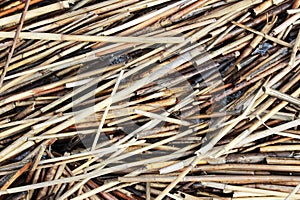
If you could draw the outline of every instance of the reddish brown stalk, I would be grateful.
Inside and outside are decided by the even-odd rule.
[[[117,196],[121,198],[121,199],[130,200],[135,200],[135,198],[130,197],[127,195],[117,190],[112,192],[115,196]]]
[[[292,6],[292,9],[295,9],[299,8],[300,4],[300,0],[294,0],[294,2]]]
[[[101,196],[106,200],[119,200],[111,194],[109,193],[101,193]]]
[[[28,170],[32,163],[33,162],[29,162],[26,164],[11,177],[1,188],[1,190],[5,190],[20,176],[27,170]]]
[[[21,4],[16,6],[11,8],[11,9],[4,10],[0,12],[0,17],[2,17],[10,14],[20,10],[24,8],[25,6],[25,4],[23,3]],[[38,3],[42,1],[43,0],[31,0],[30,5],[33,5]]]

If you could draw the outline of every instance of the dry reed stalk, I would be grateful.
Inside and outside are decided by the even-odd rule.
[[[284,158],[279,158],[273,157],[275,158],[269,157],[267,157],[266,160],[268,164],[277,164],[284,163],[292,165],[296,165],[300,162],[299,161],[298,159]]]
[[[116,199],[161,198],[165,197],[181,199],[180,194],[184,194],[186,198],[222,198],[226,195],[234,199],[252,199],[286,197],[295,189],[282,187],[298,185],[296,176],[278,176],[286,171],[296,173],[299,169],[291,166],[298,163],[298,154],[290,151],[278,151],[278,145],[297,148],[299,136],[297,115],[299,91],[297,84],[300,78],[297,39],[291,43],[297,34],[297,22],[291,24],[290,16],[280,19],[283,24],[268,24],[269,20],[277,16],[284,17],[285,10],[298,8],[292,2],[272,1],[194,1],[147,0],[143,1],[132,0],[127,1],[111,0],[103,2],[78,2],[78,9],[70,3],[70,11],[60,9],[47,15],[41,15],[41,20],[25,20],[25,31],[44,32],[61,35],[97,36],[109,35],[154,38],[166,38],[181,35],[185,40],[175,44],[157,45],[137,43],[111,44],[75,41],[58,41],[24,40],[17,44],[16,51],[0,91],[0,118],[1,124],[0,160],[3,165],[0,169],[0,183],[4,183],[29,161],[33,160],[33,166],[25,183],[14,181],[15,187],[0,192],[14,198],[16,192],[29,191],[27,198],[46,197],[58,199]],[[96,133],[99,128],[105,141],[96,145],[92,151],[83,148],[82,144]],[[125,70],[124,81],[133,76],[136,80],[119,85],[119,91],[111,97],[120,70]],[[229,189],[213,183],[207,188],[198,181],[212,181],[240,185]],[[103,67],[91,71],[77,74],[89,62],[95,64],[99,61]],[[2,68],[7,55],[7,43],[3,43],[0,55]],[[232,72],[226,67],[240,60],[238,55],[244,51],[242,62]],[[262,93],[261,87],[280,92],[279,98]],[[141,127],[129,132],[119,126],[127,126],[137,123]],[[191,176],[195,171],[208,170],[209,176]],[[22,5],[17,0],[0,4],[0,10],[7,5]],[[276,43],[269,49],[262,47],[266,39]],[[282,29],[276,38],[266,35],[278,28]],[[188,119],[187,128],[191,132],[180,132],[181,126]],[[243,29],[231,23],[234,19],[244,24]],[[254,153],[258,147],[263,151],[274,146],[268,153]],[[256,31],[264,24],[271,25],[266,31]],[[164,112],[157,115],[157,106],[163,106]],[[252,49],[250,53],[244,46],[251,42]],[[11,31],[14,27],[8,24],[3,31]],[[160,128],[155,127],[162,121],[169,121]],[[40,148],[40,145],[47,149],[47,157]],[[184,75],[175,79],[171,77],[177,73]],[[110,107],[111,113],[104,110],[113,103],[118,103]],[[293,51],[291,58],[287,57],[289,48]],[[254,19],[249,16],[251,12],[259,16]],[[283,97],[290,99],[295,104],[287,103]],[[134,181],[122,184],[121,179]],[[188,95],[184,92],[190,89],[195,90]],[[186,81],[191,88],[181,86]],[[263,53],[251,54],[254,49]],[[255,38],[247,29],[257,34]],[[140,114],[155,118],[150,120]],[[210,121],[216,121],[216,125],[211,125]],[[47,2],[43,6],[54,5]],[[172,125],[173,121],[181,125]],[[20,180],[26,176],[22,173]],[[198,39],[198,43],[190,43]]]
[[[290,70],[288,69],[284,69],[282,72],[277,75],[268,83],[267,87],[271,87],[272,86],[288,73],[289,73]],[[266,102],[259,108],[254,112],[254,115],[260,114],[270,106],[275,100],[275,98],[271,99],[270,99]],[[283,92],[285,92],[295,84],[299,80],[300,76],[300,74],[297,75],[297,76],[285,85],[284,85],[280,91]],[[261,97],[258,102],[261,103],[267,96],[267,95]],[[255,107],[257,106],[256,104]]]
[[[178,3],[177,2],[174,6],[170,6],[170,8],[166,9],[162,9],[162,12],[157,12],[159,13],[153,16],[147,20],[133,27],[128,29],[128,30],[122,32],[121,35],[127,35],[132,34],[140,30],[146,26],[154,23],[159,20],[159,19],[164,18],[174,13],[180,9],[182,5],[178,5]],[[183,3],[186,1],[180,1]],[[132,26],[131,24],[130,26]]]
[[[286,48],[282,48],[280,49],[272,55],[265,59],[254,67],[248,71],[241,77],[239,82],[241,82],[247,79],[247,77],[248,77],[257,70],[267,64],[275,61],[279,58],[280,59],[283,54],[284,56],[287,52],[287,49]]]
[[[3,84],[4,78],[6,75],[8,67],[11,61],[11,59],[14,53],[15,47],[16,49],[17,40],[19,39],[20,33],[22,29],[24,23],[25,17],[26,19],[27,11],[28,9],[30,4],[30,0],[27,0],[25,4],[24,9],[21,15],[19,20],[20,20],[18,27],[15,34],[14,33],[13,40],[14,38],[11,49],[8,55],[8,57],[5,64],[3,71],[0,78],[0,86],[1,88]]]
[[[215,39],[210,46],[206,49],[208,50],[212,49],[223,37],[224,39],[224,36],[228,34],[231,30],[235,28],[235,25],[231,25],[228,29],[227,27],[226,30]],[[245,19],[250,15],[250,13],[246,13],[245,15],[240,18],[237,22],[239,22],[239,23],[243,21]],[[210,33],[213,35],[215,34]]]
[[[115,101],[120,98],[125,98],[122,96],[125,96],[129,94],[144,85],[145,85],[150,82],[157,79],[164,74],[169,70],[167,66],[166,68],[158,70],[159,72],[151,74],[149,77],[142,79],[138,81],[133,85],[129,88],[127,88],[116,94],[114,100]],[[64,129],[61,127],[67,127],[75,122],[71,119],[52,129],[48,131],[51,132],[55,132],[60,129]],[[109,98],[95,105],[96,111],[102,109],[110,100],[111,102],[111,98]],[[93,113],[95,111],[92,109],[88,109],[84,112],[82,112],[79,114],[77,119],[81,119]],[[187,60],[178,59],[175,62],[183,63]],[[186,54],[188,61],[192,55]],[[172,63],[168,65],[171,67],[172,65],[174,68],[174,64]],[[160,74],[159,75],[159,76],[156,75]]]
[[[223,9],[219,10],[208,15],[204,17],[204,19],[213,18],[215,18],[223,16],[228,13],[233,12],[239,12],[247,8],[249,8],[253,6],[254,5],[258,4],[262,2],[261,0],[244,0],[239,2],[238,2],[228,6]]]
[[[266,94],[280,99],[288,102],[299,106],[300,104],[300,100],[298,98],[292,97],[286,94],[275,90],[270,88],[264,87],[263,89]]]
[[[20,10],[24,9],[25,5],[26,4],[20,4],[16,6],[13,6],[12,8],[1,11],[0,16],[1,17],[8,15],[19,10]],[[38,3],[42,1],[40,0],[32,0],[30,3],[30,5],[33,5]]]
[[[90,177],[99,175],[99,170],[96,170],[94,171],[84,175],[80,175],[75,177],[65,178],[63,182],[63,179],[60,179],[56,181],[49,181],[46,183],[36,184],[35,188],[38,188],[46,186],[50,186],[56,184],[56,182],[58,183],[62,183],[69,182],[69,180],[75,181],[73,180],[78,180],[85,177]],[[155,160],[160,159],[162,158],[151,158],[153,159],[144,160],[136,162],[130,164],[130,166],[141,165],[148,163],[155,162]],[[121,165],[117,167],[113,167],[115,171],[117,168],[121,169],[121,168],[125,169],[129,167],[128,163],[124,165]],[[102,173],[109,173],[107,172],[112,170],[111,169],[107,168],[109,169],[104,169]],[[16,189],[19,191],[24,189],[28,187],[29,186],[24,186],[24,187]],[[173,156],[169,155],[167,156],[165,156],[167,160],[169,159],[173,159],[171,157]],[[7,189],[7,192],[11,191],[11,192],[15,192],[16,191],[11,189],[8,191]],[[174,154],[175,157],[179,155]],[[29,188],[34,188],[31,186],[30,185]],[[1,192],[5,194],[6,192]]]
[[[133,20],[128,23],[122,25],[118,27],[111,29],[107,31],[102,32],[103,35],[109,35],[125,29],[133,26],[143,22],[163,13],[169,10],[170,9],[174,9],[172,8],[179,7],[176,9],[179,9],[181,5],[187,2],[186,0],[182,0],[180,1],[175,3],[168,6],[164,8],[153,12],[140,18]]]
[[[180,120],[167,117],[159,115],[159,114],[152,113],[141,110],[136,109],[133,111],[137,114],[138,114],[148,117],[162,121],[164,121],[180,125],[189,126],[190,124],[189,122]]]
[[[300,184],[298,184],[294,189],[285,199],[285,200],[289,200],[293,198],[300,188]]]
[[[292,50],[291,58],[290,59],[289,66],[293,67],[295,65],[295,61],[297,52],[300,45],[300,31],[299,31],[295,42],[294,46]]]
[[[91,150],[94,150],[95,149],[97,142],[98,144],[99,137],[103,127],[105,120],[106,117],[110,108],[111,104],[108,104],[106,108],[103,115],[98,129],[95,137],[94,140]],[[111,94],[111,96],[112,98],[114,94],[115,95],[119,86],[120,82],[122,79],[123,73],[124,75],[124,70],[121,70],[121,71],[119,75],[113,90]]]
[[[67,1],[61,1],[63,2],[56,3],[43,7],[28,11],[26,14],[26,16],[24,19],[25,21],[41,15],[42,15],[59,10],[61,10],[69,7],[69,2]],[[5,27],[17,25],[21,16],[21,14],[17,14],[12,16],[1,18],[0,21],[0,25],[3,27]]]
[[[0,128],[4,128],[18,125],[23,124],[34,122],[38,122],[46,120],[50,118],[51,118],[51,114],[50,116],[43,116],[39,118],[37,118],[25,120],[24,119],[19,121],[8,122],[4,124],[2,124],[1,123]]]
[[[36,27],[42,26],[43,25],[48,24],[59,21],[60,20],[76,16],[82,14],[87,13],[91,11],[98,12],[100,13],[109,8],[106,7],[112,7],[109,9],[113,9],[126,5],[136,2],[138,1],[136,0],[132,0],[125,2],[120,2],[120,0],[111,0],[109,1],[101,2],[88,7],[83,8],[76,11],[68,12],[61,15],[56,16],[52,18],[50,18],[37,22],[26,27],[24,30],[30,30]]]
[[[246,170],[253,171],[286,171],[286,172],[295,170],[296,171],[300,170],[295,167],[297,166],[291,165],[285,165],[279,164],[273,165],[267,164],[269,165],[249,164],[221,164],[219,165],[209,165],[199,166],[193,169],[193,171],[197,171],[199,170],[204,171],[229,170],[243,170],[248,171]]]
[[[271,146],[261,147],[260,150],[262,152],[269,152],[284,151],[297,151],[299,149],[299,145],[282,145],[278,146]]]
[[[111,182],[109,183],[104,185],[93,190],[91,190],[91,191],[76,198],[75,198],[76,200],[83,199],[99,192],[101,192],[109,188],[111,188],[111,186],[113,186],[119,183],[120,182]],[[135,173],[133,171],[134,176],[135,174],[137,175],[141,173],[142,172],[137,171],[139,172]],[[186,148],[182,148],[184,149],[178,151],[178,152],[180,151],[185,152],[183,151],[187,149]],[[154,160],[158,161],[158,159],[151,159]],[[172,157],[172,155],[167,156],[170,157]],[[125,176],[130,176],[130,174],[129,174]],[[167,160],[169,159],[168,157]],[[176,155],[175,153],[174,155]],[[151,163],[150,161],[149,163]]]
[[[300,9],[291,9],[286,12],[289,14],[289,15],[299,13]]]
[[[259,35],[254,38],[249,45],[249,47],[244,50],[241,54],[240,56],[235,63],[235,65],[238,65],[240,61],[241,61],[245,58],[249,56],[259,44],[263,39],[263,36]],[[262,34],[268,34],[269,32],[272,28],[276,22],[277,20],[276,16],[272,21],[266,24],[261,31]]]
[[[139,37],[127,37],[105,36],[98,36],[76,35],[55,34],[51,33],[31,33],[21,32],[19,36],[19,38],[24,39],[31,39],[36,40],[34,39],[43,40],[68,41],[72,41],[93,42],[100,42],[121,43],[151,43],[149,44],[158,43],[171,43],[169,44],[179,43],[183,42],[184,39],[179,37],[159,37],[155,38]],[[0,37],[3,38],[13,38],[13,32],[0,32]]]
[[[239,23],[233,21],[232,23],[235,24],[235,25],[250,31],[258,35],[262,36],[267,39],[273,42],[277,43],[286,47],[292,47],[292,45],[286,42],[274,37],[273,36],[262,33],[253,29]]]
[[[273,30],[272,33],[273,35],[277,35],[278,34],[282,31],[284,30],[289,26],[299,19],[300,15],[299,13],[297,14],[296,14],[289,18],[284,22]]]
[[[235,18],[239,16],[244,13],[242,13],[237,11],[232,12],[234,13],[228,13],[220,18],[215,22],[208,26],[207,26],[196,33],[190,38],[191,42],[195,42],[200,39],[204,37],[204,36],[208,34],[208,33],[216,28],[221,27],[223,25],[224,25]]]
[[[69,82],[80,80],[80,79],[88,77],[92,75],[95,75],[100,74],[106,71],[108,69],[102,68],[104,69],[99,69],[94,71],[79,75],[75,77],[72,77],[68,79],[60,81],[55,82],[51,84],[45,85],[41,87],[30,90],[32,91],[28,91],[15,95],[14,95],[6,99],[3,99],[1,102],[0,100],[0,104],[6,104],[13,101],[19,100],[30,97],[42,91],[45,91],[50,90],[56,87],[58,87],[65,84]]]
[[[231,185],[227,185],[219,183],[206,182],[202,185],[213,187],[219,188],[224,190],[233,191],[231,190],[235,191],[252,192],[254,193],[263,194],[263,193],[266,194],[278,196],[283,197],[281,196],[285,197],[287,194],[283,192],[279,192],[267,190],[261,189],[252,188],[236,186]]]
[[[4,7],[0,9],[2,12],[2,10],[6,10],[19,5],[22,3],[19,1],[15,1],[17,2],[12,2],[8,5],[7,5]],[[5,2],[4,3],[5,5]]]
[[[283,2],[285,1],[283,0],[278,0],[274,1],[272,0],[269,0],[265,1],[256,7],[252,9],[251,10],[252,13],[256,16],[260,14],[269,8],[273,5],[278,5],[282,3]]]
[[[1,190],[6,190],[16,179],[20,176],[30,167],[32,163],[30,162],[26,164],[11,177],[1,188]]]
[[[219,184],[226,183],[226,185],[229,184],[236,184],[259,183],[277,183],[287,181],[296,182],[300,179],[296,176],[287,176],[265,175],[261,175],[263,176],[256,175],[252,176],[236,175],[231,177],[226,175],[216,175],[212,176],[208,175],[203,175],[201,176],[187,176],[182,179],[182,182],[201,182],[202,184],[205,182],[219,182]],[[151,176],[153,177],[147,176],[141,176],[139,177],[120,177],[119,176],[118,181],[123,182],[156,182],[169,183],[175,180],[177,176]],[[282,196],[284,195],[288,196],[288,193],[277,193],[277,194]],[[249,187],[244,189],[248,191]],[[263,192],[267,192],[264,190],[260,191]],[[275,191],[270,191],[275,193],[277,192]]]
[[[203,156],[202,157],[198,156],[196,156],[189,166],[190,167],[188,167],[173,181],[172,182],[157,198],[158,199],[162,199],[166,194],[167,193],[173,188],[175,187],[175,185],[179,183],[195,166],[202,158]]]

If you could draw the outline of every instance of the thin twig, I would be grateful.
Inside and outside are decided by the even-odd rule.
[[[14,38],[10,52],[9,52],[7,60],[4,67],[3,72],[0,78],[0,88],[2,87],[4,79],[6,75],[8,67],[10,63],[12,57],[14,53],[14,51],[16,47],[17,42],[19,39],[20,34],[23,26],[26,14],[30,4],[30,0],[26,0],[25,6],[21,16],[19,24],[14,36],[12,37]]]

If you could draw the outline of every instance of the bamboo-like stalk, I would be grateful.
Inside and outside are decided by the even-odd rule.
[[[283,3],[281,2],[285,2],[282,0],[278,0],[274,1],[272,0],[269,0],[265,1],[256,7],[252,9],[251,8],[251,12],[257,16],[258,15],[272,6],[273,4],[277,5]]]
[[[206,171],[225,170],[243,170],[248,171],[246,170],[253,171],[286,171],[286,172],[295,170],[296,171],[300,170],[298,169],[292,165],[273,165],[267,164],[269,165],[250,164],[221,164],[219,165],[205,165],[196,167],[193,171],[199,171],[197,170]]]
[[[30,167],[32,163],[30,162],[26,164],[11,177],[1,188],[1,190],[6,190],[16,179],[20,176]]]
[[[284,102],[281,102],[280,104],[273,109],[272,110],[272,111],[265,115],[264,116],[261,120],[256,121],[250,128],[246,130],[241,134],[237,137],[235,137],[237,138],[230,143],[232,144],[227,145],[227,149],[228,147],[232,147],[230,146],[235,143],[235,144],[241,142],[242,139],[241,138],[245,139],[245,137],[246,137],[252,132],[254,127],[257,127],[262,123],[272,116],[275,112],[280,110],[282,108],[288,103]],[[294,95],[299,95],[300,93],[300,89],[299,89],[292,94]]]
[[[296,39],[295,44],[292,50],[291,58],[289,64],[289,66],[293,67],[295,65],[295,61],[297,52],[300,45],[300,31],[299,31]]]
[[[290,25],[296,21],[300,18],[300,14],[298,14],[300,13],[296,14],[291,17],[284,22],[279,26],[275,28],[272,32],[273,35],[277,35],[278,34],[282,31],[284,30]]]
[[[27,12],[25,19],[24,19],[25,21],[41,15],[42,15],[59,10],[61,10],[69,7],[69,2],[67,1],[61,1],[63,2],[56,3],[43,7],[32,10]],[[10,26],[17,25],[19,21],[21,14],[17,14],[12,16],[1,18],[0,21],[0,26]]]
[[[19,10],[23,9],[25,6],[25,4],[20,4],[16,6],[13,6],[12,8],[1,11],[0,17],[2,17],[6,15],[8,15]],[[38,3],[42,1],[40,0],[32,0],[30,3],[30,5],[33,5]]]
[[[12,34],[6,38],[2,36],[0,47],[0,72],[7,71],[0,89],[0,185],[7,186],[0,193],[10,198],[40,199],[44,198],[63,199],[160,199],[164,198],[185,199],[275,199],[298,198],[298,193],[293,196],[299,181],[294,173],[298,173],[298,145],[299,135],[298,126],[300,63],[298,53],[299,42],[298,23],[298,1],[206,0],[179,1],[161,0],[110,0],[101,2],[89,1],[62,1],[71,8],[60,7],[58,3],[32,1],[28,17],[24,19],[23,33],[33,38],[17,41],[8,69],[4,70],[12,41],[9,41],[17,26],[16,10],[24,9],[24,3],[19,0],[3,0],[0,4],[3,25],[0,34]],[[124,72],[121,82],[116,80],[120,72]],[[119,40],[104,41],[99,39],[111,38]],[[32,163],[28,169],[23,169],[27,163]],[[145,38],[156,42],[148,44]],[[288,9],[294,13],[286,16]],[[168,38],[172,38],[172,43],[167,43]],[[39,37],[44,34],[49,38]]]
[[[288,95],[281,92],[275,90],[271,88],[265,87],[263,87],[264,92],[267,94],[280,99],[288,102],[299,106],[300,104],[300,100],[298,98],[292,97]]]
[[[160,115],[153,113],[148,112],[137,109],[136,109],[133,111],[137,114],[143,115],[151,118],[157,119],[159,120],[168,122],[180,125],[189,126],[190,124],[189,122],[180,120],[167,117],[164,116],[164,117]]]
[[[181,181],[184,182],[221,182],[220,184],[226,182],[224,183],[239,184],[243,184],[251,182],[255,182],[259,183],[263,182],[268,183],[272,183],[287,181],[296,181],[300,179],[295,176],[266,176],[268,175],[262,176],[234,176],[230,177],[225,175],[217,175],[213,176],[206,175],[202,176],[187,176]],[[138,177],[119,177],[118,180],[122,182],[164,182],[168,183],[174,181],[176,178],[176,176],[164,176],[153,177],[145,176],[142,176]],[[282,196],[284,195],[288,196],[288,193],[279,193],[277,194]],[[248,187],[244,189],[248,191]],[[260,191],[265,193],[265,190]],[[275,191],[271,191],[275,193],[277,192]]]
[[[231,5],[226,7],[226,8],[219,10],[203,18],[209,18],[220,17],[224,15],[224,13],[237,12],[239,12],[247,8],[252,7],[252,6],[263,2],[260,0],[250,1],[252,0],[242,0],[244,1],[237,2]]]
[[[269,40],[284,46],[287,47],[292,47],[292,45],[286,42],[274,37],[270,35],[265,34],[260,32],[248,27],[236,22],[232,22],[234,25],[235,23],[235,25],[250,31],[256,34],[264,37]]]
[[[240,61],[249,56],[253,51],[259,44],[263,39],[263,36],[259,35],[253,39],[249,45],[249,47],[245,49],[238,59],[237,60],[235,65],[238,65]],[[266,24],[261,31],[262,34],[268,34],[269,32],[272,28],[276,22],[277,20],[276,16],[272,21]]]
[[[110,103],[106,108],[103,115],[98,129],[95,137],[94,140],[91,150],[94,150],[96,146],[97,142],[98,144],[99,137],[103,127],[105,119],[108,113],[108,111],[110,108]],[[119,85],[121,80],[122,80],[122,77],[124,73],[124,71],[122,70],[119,75],[113,90],[111,94],[111,97],[113,97],[117,91]]]
[[[26,19],[27,11],[28,9],[30,4],[30,0],[27,0],[25,4],[24,10],[23,11],[20,17],[20,21],[16,32],[13,37],[14,38],[11,49],[8,55],[8,57],[6,62],[2,73],[0,79],[0,87],[2,87],[4,79],[4,78],[6,75],[8,67],[11,61],[11,59],[14,53],[15,47],[16,49],[17,39],[19,38],[20,34],[21,31],[24,23],[25,17]]]

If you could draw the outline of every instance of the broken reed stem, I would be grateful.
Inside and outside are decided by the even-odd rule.
[[[267,120],[277,112],[279,111],[289,103],[285,102],[282,102],[275,107],[268,113],[261,118],[261,120],[257,120],[255,123],[240,134],[235,138],[228,144],[223,149],[223,150],[218,153],[217,156],[219,156],[223,154],[227,151],[231,149],[235,146],[241,142],[248,136],[256,129]],[[298,96],[300,93],[300,88],[299,88],[291,95],[294,96]]]

